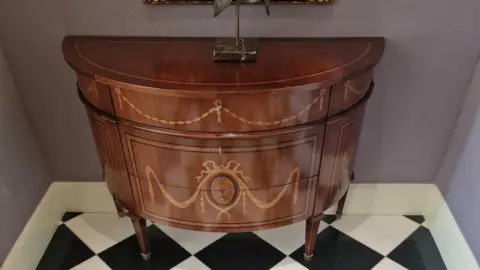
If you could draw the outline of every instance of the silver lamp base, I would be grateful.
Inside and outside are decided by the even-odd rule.
[[[248,62],[255,62],[257,58],[257,53],[258,39],[250,38],[238,38],[238,42],[236,38],[220,38],[216,40],[214,48],[213,57],[215,61],[225,61]]]

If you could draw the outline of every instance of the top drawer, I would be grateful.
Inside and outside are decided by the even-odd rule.
[[[136,122],[164,128],[191,131],[218,132],[238,132],[275,129],[285,127],[293,126],[324,118],[328,113],[329,89],[306,89],[291,91],[221,94],[200,95],[193,97],[171,96],[166,92],[150,93],[112,87],[115,112],[118,117]]]

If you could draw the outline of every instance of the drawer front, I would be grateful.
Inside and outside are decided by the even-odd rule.
[[[282,185],[291,182],[292,175],[298,173],[295,177],[302,180],[315,176],[318,172],[319,158],[318,154],[322,136],[319,136],[317,132],[323,130],[322,126],[312,134],[295,134],[257,139],[243,140],[223,140],[191,139],[158,134],[127,127],[121,126],[122,139],[127,159],[129,174],[139,177],[140,181],[146,181],[150,178],[149,171],[154,173],[158,182],[165,185],[193,189],[197,189],[199,181],[207,175],[223,175],[245,178],[245,189],[256,189]]]
[[[110,114],[114,114],[109,88],[107,85],[97,82],[93,79],[89,77],[77,73],[77,82],[82,94],[85,98],[89,102],[97,108]]]
[[[328,109],[329,89],[299,89],[295,91],[289,91],[267,92],[250,94],[246,93],[201,95],[196,97],[169,96],[167,91],[156,93],[148,93],[139,91],[115,88],[113,102],[117,116],[131,121],[169,129],[192,131],[215,132],[234,132],[275,129],[292,126],[324,118],[327,114]]]
[[[286,224],[305,219],[312,211],[312,202],[315,192],[316,178],[308,179],[302,181],[292,182],[285,185],[260,189],[246,189],[246,179],[228,180],[224,177],[212,178],[205,177],[198,181],[198,189],[189,189],[164,185],[157,181],[154,172],[150,170],[151,176],[147,182],[138,179],[142,212],[152,220],[188,227],[197,226],[199,230],[211,230],[240,231],[244,228],[250,228],[273,227],[280,223]]]
[[[334,114],[347,109],[351,107],[360,101],[368,92],[371,81],[372,81],[373,71],[369,69],[369,71],[355,75],[349,78],[333,87],[332,94],[332,98],[330,108],[330,115]]]

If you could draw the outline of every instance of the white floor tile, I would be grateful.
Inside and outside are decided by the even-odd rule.
[[[298,223],[286,226],[268,230],[264,230],[255,232],[257,235],[287,255],[289,255],[294,251],[303,245],[305,241],[305,221],[303,221]],[[328,227],[328,224],[322,221],[320,224],[318,233]]]
[[[208,270],[209,268],[199,260],[196,257],[192,256],[178,265],[171,269],[174,270]]]
[[[192,254],[196,253],[220,238],[225,235],[225,233],[203,232],[195,231],[180,229],[163,225],[155,224],[159,228],[183,247]]]
[[[428,229],[429,227],[428,226],[428,222],[426,221],[424,221],[421,225],[426,228]]]
[[[344,233],[368,246],[383,255],[387,255],[397,246],[420,226],[419,224],[409,219],[399,215],[395,216],[383,215],[374,216],[356,215],[345,215],[339,220],[333,222],[332,226]]]
[[[305,267],[291,258],[290,257],[286,257],[286,258],[272,268],[270,269],[273,270],[308,270]]]
[[[131,222],[129,218],[121,218],[115,213],[85,213],[70,220],[65,223],[67,227],[71,230],[91,249],[97,254],[112,246],[130,236],[134,234],[134,230]]]
[[[97,256],[94,257],[78,265],[71,269],[72,270],[111,270],[111,268],[107,265]]]
[[[388,258],[385,258],[377,264],[372,270],[409,270],[407,269],[393,261]]]

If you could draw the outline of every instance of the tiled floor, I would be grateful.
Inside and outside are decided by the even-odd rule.
[[[128,218],[120,218],[115,214],[79,213],[66,213],[42,259],[37,269],[44,270],[70,269],[79,270],[98,270],[115,269],[122,270],[167,269],[184,270],[223,269],[260,270],[265,269],[288,270],[314,269],[329,270],[362,270],[366,269],[383,270],[441,270],[446,268],[422,216],[371,216],[347,215],[338,220],[333,216],[326,216],[321,224],[317,238],[316,254],[311,261],[303,261],[304,222],[272,230],[235,234],[192,232],[154,224],[149,226],[152,254],[151,260],[145,262],[141,258],[132,226]]]

